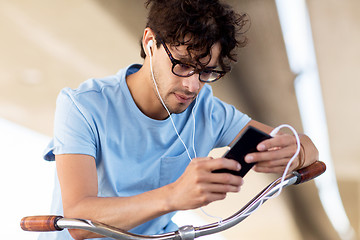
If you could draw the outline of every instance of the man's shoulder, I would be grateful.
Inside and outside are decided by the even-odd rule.
[[[103,77],[95,78],[91,78],[83,82],[76,88],[72,88],[66,87],[61,90],[60,95],[66,95],[72,98],[78,100],[92,98],[104,98],[112,97],[112,95],[117,95],[124,84],[128,72],[136,71],[138,65],[131,65],[127,67],[119,70],[116,74]]]
[[[92,78],[87,80],[80,84],[78,88],[74,89],[75,94],[85,94],[89,92],[98,92],[98,93],[103,91],[105,90],[103,89],[116,87],[121,82],[121,78],[120,75],[112,75],[107,77],[99,78]]]
[[[111,94],[107,93],[105,96],[104,91],[108,92],[112,92],[116,91],[117,85],[119,85],[119,81],[115,75],[103,78],[97,78],[89,79],[80,84],[77,88],[71,88],[67,87],[62,89],[59,94],[58,99],[58,103],[64,101],[69,101],[75,103],[76,105],[80,104],[87,105],[92,102],[96,102],[100,103],[101,99],[108,98]]]

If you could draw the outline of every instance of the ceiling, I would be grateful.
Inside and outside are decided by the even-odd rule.
[[[53,118],[57,94],[64,87],[76,88],[81,82],[89,78],[114,74],[119,69],[135,62],[141,63],[139,43],[145,23],[146,11],[142,1],[93,0],[59,1],[26,1],[0,1],[0,29],[1,35],[0,54],[0,117],[7,119],[48,136],[52,136]],[[360,152],[358,136],[360,135],[359,119],[360,87],[360,1],[354,0],[339,1],[335,0],[307,0],[308,5],[319,73],[330,139],[331,152],[343,199],[353,225],[357,230],[360,225],[360,184]],[[240,11],[248,13],[251,18],[251,27],[248,32],[249,42],[248,47],[238,50],[238,62],[231,73],[223,80],[213,84],[215,94],[225,101],[231,103],[255,119],[274,126],[287,122],[300,130],[302,129],[294,88],[295,74],[290,70],[275,4],[272,0],[227,1]]]

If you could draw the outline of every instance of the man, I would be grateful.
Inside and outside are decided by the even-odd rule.
[[[245,41],[240,42],[237,37],[245,21],[244,17],[235,13],[230,7],[215,0],[150,0],[146,2],[150,9],[147,24],[142,39],[143,65],[132,65],[113,76],[101,79],[91,79],[80,85],[78,89],[64,89],[58,97],[55,121],[54,137],[46,152],[45,159],[56,160],[58,181],[56,185],[53,205],[54,213],[70,217],[95,220],[140,234],[158,234],[178,229],[171,219],[176,210],[194,209],[225,198],[228,192],[238,192],[243,182],[242,178],[228,173],[212,173],[218,169],[238,170],[242,167],[234,160],[222,158],[215,159],[206,157],[211,149],[228,145],[249,125],[269,133],[272,128],[254,120],[213,96],[209,82],[218,80],[230,70],[230,62],[235,61],[233,53],[234,47],[244,45]],[[294,136],[283,134],[258,144],[259,153],[246,155],[246,162],[257,162],[254,171],[281,173],[296,150],[296,142]],[[317,150],[308,137],[301,135],[303,149],[290,169],[308,165],[317,159]],[[80,230],[71,230],[44,237],[51,239],[80,239],[100,237],[95,234]]]

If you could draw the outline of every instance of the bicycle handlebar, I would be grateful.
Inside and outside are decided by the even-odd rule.
[[[63,229],[57,226],[57,221],[63,217],[61,216],[46,215],[44,216],[36,216],[24,217],[21,221],[21,228],[26,231],[38,231],[42,232],[51,231],[59,231],[63,230]]]
[[[195,227],[188,225],[180,227],[178,231],[157,235],[149,235],[151,236],[133,234],[111,226],[97,222],[81,219],[76,219],[64,218],[61,216],[38,216],[24,217],[21,221],[21,228],[26,231],[38,231],[42,232],[47,231],[60,231],[66,228],[71,229],[79,229],[91,231],[107,237],[123,240],[148,239],[159,240],[164,240],[168,239],[177,240],[192,240],[198,237],[220,232],[229,228],[241,222],[268,199],[280,190],[280,189],[291,185],[303,183],[313,179],[320,175],[326,171],[326,166],[323,162],[317,161],[309,166],[291,173],[287,175],[282,183],[280,178],[274,181],[254,198],[246,204],[243,208],[233,215],[223,221],[206,225],[205,226]]]
[[[321,162],[322,161],[318,161],[311,164],[311,165],[293,172],[293,174],[297,176],[298,178],[297,182],[294,184],[298,184],[306,182],[311,180],[315,178],[320,175],[326,171],[326,167],[325,163]]]

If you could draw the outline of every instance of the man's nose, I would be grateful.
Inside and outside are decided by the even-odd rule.
[[[183,86],[190,92],[197,93],[200,87],[199,74],[196,73],[191,76],[187,77],[183,79]]]

